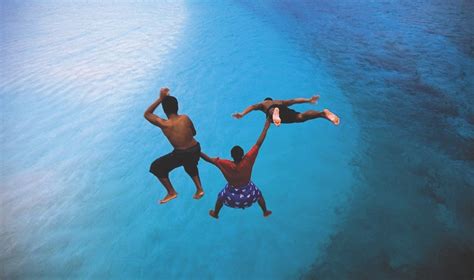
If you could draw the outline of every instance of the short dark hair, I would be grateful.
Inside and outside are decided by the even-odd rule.
[[[270,97],[268,97],[264,99],[265,101],[270,100],[270,101],[274,100]]]
[[[237,163],[241,161],[243,157],[244,153],[243,148],[237,145],[231,149],[231,155],[235,162]]]
[[[167,96],[162,100],[163,110],[167,116],[171,115],[172,114],[177,114],[178,110],[178,102],[176,98],[172,96]]]

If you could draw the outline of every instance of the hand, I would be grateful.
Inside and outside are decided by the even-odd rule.
[[[313,96],[309,99],[309,103],[314,104],[319,100],[320,96],[319,95],[315,95]]]
[[[169,88],[165,87],[162,87],[160,90],[160,99],[164,99],[165,97],[169,95]]]
[[[232,116],[237,119],[241,119],[244,115],[240,113],[234,113]]]

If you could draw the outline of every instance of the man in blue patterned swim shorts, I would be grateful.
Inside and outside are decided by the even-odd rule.
[[[252,169],[259,150],[266,136],[271,121],[267,119],[263,130],[255,145],[250,150],[246,155],[240,146],[234,146],[231,151],[231,155],[234,161],[217,158],[212,158],[201,152],[201,157],[208,162],[212,163],[219,168],[228,182],[222,191],[219,193],[214,210],[210,210],[209,214],[213,217],[217,219],[220,211],[223,205],[233,208],[245,208],[249,207],[257,201],[263,212],[264,217],[268,217],[272,212],[266,209],[265,201],[260,191],[257,187],[251,180]]]

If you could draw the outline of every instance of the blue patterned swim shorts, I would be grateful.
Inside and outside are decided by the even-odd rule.
[[[255,184],[250,180],[246,186],[236,188],[228,184],[225,187],[218,195],[218,199],[223,199],[226,206],[233,208],[245,208],[249,207],[261,197],[262,195],[260,191]]]

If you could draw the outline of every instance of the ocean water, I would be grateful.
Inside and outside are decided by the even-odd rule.
[[[303,277],[311,279],[470,279],[474,273],[474,168],[474,114],[472,102],[474,95],[474,31],[472,17],[474,6],[471,1],[317,1],[295,4],[290,1],[280,1],[252,3],[245,1],[246,7],[272,23],[275,28],[291,36],[309,56],[318,58],[324,65],[350,103],[360,131],[357,148],[352,159],[357,175],[353,188],[351,200],[325,250]]]
[[[328,1],[299,2],[281,1],[161,1],[135,2],[1,2],[1,60],[0,91],[1,105],[0,278],[41,278],[278,279],[471,279],[474,260],[474,160],[473,63],[472,3],[468,1],[386,1],[378,2]],[[229,157],[230,148],[237,143],[247,150],[254,144],[263,126],[264,115],[255,112],[238,121],[229,115],[268,96],[276,98],[308,97],[317,91],[322,96],[318,105],[297,105],[298,110],[330,108],[342,118],[338,128],[323,120],[271,128],[254,167],[253,179],[263,193],[273,215],[264,220],[257,206],[244,210],[223,208],[219,220],[210,219],[208,213],[225,181],[216,168],[200,161],[199,167],[206,195],[199,201],[192,200],[193,184],[181,168],[170,175],[180,197],[166,205],[155,204],[165,190],[147,170],[152,160],[172,150],[162,133],[143,118],[143,112],[156,97],[161,86],[168,86],[180,102],[180,111],[193,118],[203,150],[211,156]]]

